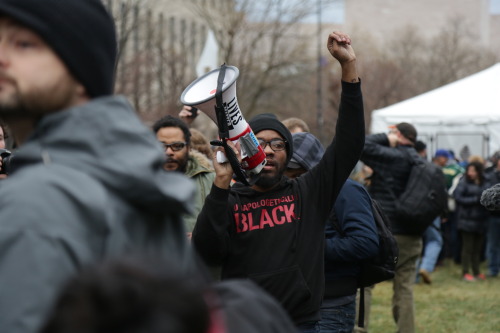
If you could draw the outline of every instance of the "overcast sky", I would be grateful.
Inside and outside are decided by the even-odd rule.
[[[491,1],[490,4],[491,13],[494,14],[500,14],[500,0],[489,0]]]
[[[344,0],[336,0],[331,2],[327,5],[323,5],[321,9],[321,21],[325,23],[344,23]],[[310,16],[305,19],[306,22],[318,22],[317,10],[316,8],[316,13]]]
[[[322,11],[322,22],[337,23],[343,23],[344,19],[344,0],[336,0],[331,4],[323,6]],[[500,14],[500,0],[490,0],[490,13],[496,15]],[[317,14],[307,18],[307,20],[313,22],[317,22]],[[287,1],[295,1],[293,0],[284,0]]]
[[[321,14],[322,22],[327,23],[343,23],[345,18],[344,13],[344,0],[330,0],[327,5],[323,5],[321,10]],[[490,0],[490,14],[500,14],[500,0]],[[317,8],[315,8],[313,14],[304,19],[305,22],[313,23],[318,22]],[[283,0],[283,3],[293,3],[301,0]]]
[[[323,3],[321,7],[321,18],[323,23],[343,23],[344,19],[344,0],[319,0]],[[276,6],[280,5],[284,8],[294,8],[294,4],[299,4],[299,6],[309,3],[315,7],[309,9],[312,14],[304,18],[302,21],[312,23],[318,23],[318,10],[317,5],[318,1],[314,0],[309,0],[305,2],[301,0],[282,0],[273,2]],[[264,4],[260,5],[259,1],[251,4],[255,6],[256,11],[249,16],[251,20],[253,16],[255,21],[261,20],[261,15],[260,10],[265,10]],[[282,20],[286,20],[286,18],[282,16]]]

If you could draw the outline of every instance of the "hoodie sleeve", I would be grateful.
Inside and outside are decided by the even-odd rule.
[[[302,192],[303,207],[314,207],[315,211],[319,212],[321,221],[325,221],[331,209],[340,190],[358,161],[364,145],[365,135],[364,115],[363,102],[360,82],[356,83],[349,83],[342,81],[342,92],[338,118],[336,126],[336,134],[331,144],[328,146],[322,159],[312,170],[297,179]]]
[[[397,149],[390,147],[388,138],[385,133],[380,133],[367,136],[361,158],[361,161],[367,165],[375,169],[382,169],[386,167],[388,163],[392,163],[396,159],[401,159],[402,153]]]
[[[325,255],[328,260],[334,262],[343,262],[358,261],[370,258],[376,255],[378,251],[378,237],[371,206],[371,199],[365,189],[359,184],[349,179],[342,189],[340,193],[334,208],[339,224],[343,231],[341,236],[338,232],[330,233],[331,237],[327,237],[325,245]],[[331,228],[327,221],[327,228]]]
[[[202,259],[209,265],[220,265],[223,261],[229,250],[229,244],[230,240],[229,233],[229,227],[231,218],[228,200],[230,190],[222,189],[212,184],[211,192],[206,198],[204,205],[198,217],[192,236],[192,241],[197,252]]]

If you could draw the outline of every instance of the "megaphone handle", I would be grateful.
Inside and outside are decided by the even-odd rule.
[[[217,162],[221,164],[224,163],[228,162],[228,160],[225,154],[221,151],[217,151],[216,156]]]
[[[221,151],[217,151],[216,154],[216,158],[217,162],[221,164],[229,161],[225,154]],[[209,143],[213,146],[219,146],[224,147],[222,140],[213,140]]]

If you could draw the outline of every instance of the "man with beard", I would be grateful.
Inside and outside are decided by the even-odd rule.
[[[191,134],[189,129],[185,123],[180,119],[167,115],[156,122],[153,126],[153,130],[156,134],[157,140],[163,145],[165,150],[166,160],[164,167],[166,171],[175,171],[183,173],[194,181],[196,185],[197,191],[194,203],[194,211],[184,216],[184,223],[189,238],[194,227],[197,217],[203,206],[206,197],[210,191],[211,186],[214,180],[215,174],[212,168],[211,163],[202,153],[191,149]]]
[[[324,234],[325,222],[339,192],[359,158],[364,142],[364,125],[362,96],[356,66],[356,58],[348,35],[338,32],[329,34],[327,45],[332,56],[338,60],[342,68],[342,94],[335,138],[318,165],[305,175],[293,180],[286,178],[284,172],[293,153],[292,138],[289,130],[271,114],[256,115],[249,123],[266,155],[266,164],[257,182],[251,188],[238,183],[230,187],[233,171],[229,163],[220,164],[214,159],[216,176],[212,189],[198,218],[193,234],[193,242],[197,251],[209,265],[222,265],[222,279],[235,278],[249,278],[265,289],[281,303],[294,321],[300,332],[316,332],[319,313],[324,287]],[[239,158],[238,150],[234,149]]]
[[[61,286],[85,266],[119,256],[156,256],[171,255],[187,267],[193,267],[189,247],[184,234],[180,214],[188,211],[195,186],[183,175],[167,173],[162,169],[163,155],[152,132],[142,124],[124,97],[112,96],[117,44],[114,22],[100,0],[0,0],[0,115],[13,131],[20,146],[11,162],[10,174],[0,188],[0,331],[5,332],[38,332]]]

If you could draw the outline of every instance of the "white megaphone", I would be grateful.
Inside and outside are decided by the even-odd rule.
[[[266,156],[263,150],[249,125],[242,114],[237,101],[236,92],[236,81],[239,75],[239,69],[233,66],[226,66],[223,85],[222,86],[222,97],[224,110],[229,132],[229,140],[240,143],[242,158],[241,166],[250,174],[259,174],[266,163]],[[217,86],[220,68],[209,72],[192,82],[183,92],[180,99],[182,104],[198,108],[206,114],[219,126],[215,109],[216,103],[215,95],[217,91]],[[228,161],[223,154],[217,154],[217,161],[221,163]]]

